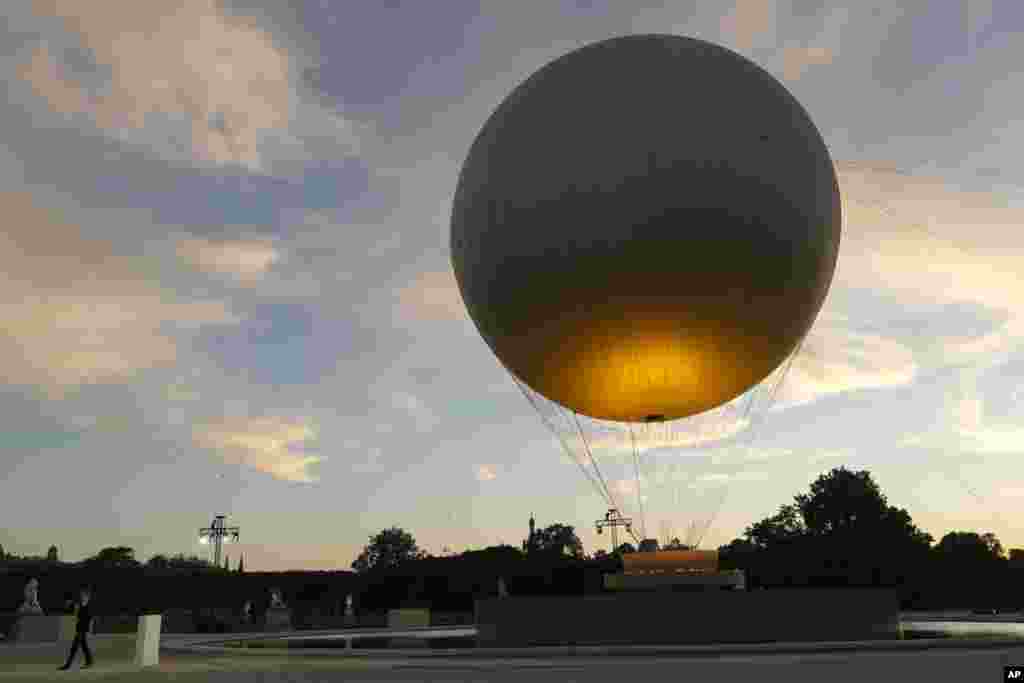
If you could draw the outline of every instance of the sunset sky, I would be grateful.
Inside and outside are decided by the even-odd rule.
[[[321,0],[317,2],[182,0],[16,0],[0,25],[0,58],[7,91],[0,136],[0,545],[17,554],[42,554],[54,543],[65,560],[79,560],[105,546],[130,545],[142,561],[156,553],[204,553],[195,536],[219,512],[239,526],[246,569],[346,569],[370,535],[389,525],[404,526],[431,553],[522,541],[528,517],[575,525],[588,552],[608,542],[592,529],[606,507],[537,416],[468,320],[450,269],[448,243],[451,202],[461,162],[488,115],[519,82],[553,58],[593,41],[630,33],[675,33],[723,43],[777,76],[809,111],[836,162],[845,211],[839,265],[823,311],[750,447],[710,448],[649,464],[644,481],[691,502],[724,483],[729,493],[703,545],[727,543],[835,465],[870,470],[888,497],[937,538],[950,530],[994,531],[1006,547],[1024,547],[1024,77],[1024,4],[1016,0],[917,2],[778,0],[707,2]],[[668,520],[681,535],[688,516],[665,517],[648,520],[649,533]]]

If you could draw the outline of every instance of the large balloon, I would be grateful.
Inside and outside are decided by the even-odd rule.
[[[488,345],[507,368],[533,390],[571,410],[594,418],[627,421],[659,420],[691,416],[728,402],[763,380],[790,355],[812,325],[831,283],[840,241],[841,205],[835,170],[823,140],[802,106],[773,76],[739,54],[705,41],[671,35],[634,35],[594,43],[552,61],[519,85],[498,107],[475,138],[461,172],[453,206],[451,248],[454,271],[468,311]]]

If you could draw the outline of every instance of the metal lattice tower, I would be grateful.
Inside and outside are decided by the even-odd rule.
[[[610,508],[603,519],[595,522],[596,529],[598,534],[602,533],[604,527],[610,527],[612,539],[612,554],[618,550],[618,527],[624,527],[629,534],[635,538],[635,536],[632,531],[632,519],[623,517],[617,509]]]
[[[225,524],[225,515],[216,515],[210,526],[199,530],[199,541],[202,545],[212,543],[214,547],[213,553],[214,555],[213,564],[216,568],[220,566],[222,546],[224,541],[233,542],[238,542],[240,534],[240,527],[234,526],[229,528]]]

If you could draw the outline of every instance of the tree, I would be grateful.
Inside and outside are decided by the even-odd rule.
[[[376,569],[386,569],[394,567],[406,561],[425,558],[427,554],[416,545],[414,537],[409,533],[398,527],[381,530],[377,535],[369,537],[369,542],[357,558],[352,562],[351,567],[357,572],[362,573]]]
[[[173,569],[189,570],[202,569],[212,569],[213,565],[210,561],[195,555],[186,556],[182,552],[172,557],[168,558],[168,568]]]
[[[621,555],[626,554],[633,553],[637,552],[636,548],[632,544],[628,542],[624,542],[617,547],[613,552],[617,555]]]
[[[887,511],[887,501],[867,470],[854,472],[841,467],[822,475],[810,485],[810,493],[798,495],[794,499],[809,533],[818,536],[841,532],[858,524],[870,523],[882,519]]]
[[[982,538],[990,552],[996,559],[1005,559],[1006,557],[1004,549],[994,533],[989,532],[982,535]]]
[[[558,524],[552,524],[545,528],[536,531],[534,540],[536,550],[543,554],[567,555],[577,558],[583,557],[583,546],[576,534],[573,526]]]
[[[240,556],[237,571],[240,574],[244,573],[244,554]]]
[[[751,559],[757,551],[758,547],[750,541],[745,539],[735,539],[728,544],[719,547],[718,550],[720,567],[723,569],[744,569],[749,568]]]
[[[101,550],[94,556],[85,560],[86,564],[108,568],[118,568],[139,567],[140,563],[134,558],[134,551],[131,547],[119,546],[117,547],[108,547]]]
[[[990,563],[1004,559],[1004,552],[1001,544],[993,533],[988,533],[980,535],[974,532],[952,531],[943,536],[935,548],[935,554],[939,557],[958,564],[971,564],[978,565]]]
[[[728,556],[729,565],[760,568],[785,580],[837,582],[841,585],[869,583],[873,585],[901,584],[922,568],[932,542],[932,537],[915,526],[906,510],[890,506],[868,471],[853,471],[840,467],[821,475],[811,485],[808,493],[795,496],[792,504],[780,506],[778,513],[749,526],[744,533],[745,539],[755,550],[732,543]]]
[[[162,554],[158,554],[151,557],[146,563],[146,568],[157,569],[168,569],[170,565],[168,556]]]
[[[0,545],[0,560],[6,559],[6,555],[3,547],[1,543]]]
[[[151,557],[146,563],[146,568],[161,570],[183,570],[206,569],[212,568],[212,564],[208,561],[197,556],[187,556],[180,553],[172,557],[169,557],[163,554],[158,554]]]
[[[59,562],[58,554],[58,550],[55,545],[51,545],[48,550],[47,555],[47,561],[52,562]]]
[[[804,532],[813,538],[828,538],[845,543],[867,544],[877,552],[884,546],[887,551],[899,549],[893,545],[917,550],[930,548],[933,538],[915,526],[906,510],[890,506],[868,470],[852,471],[840,467],[820,476],[811,486],[809,493],[796,496],[793,500],[800,515]],[[800,528],[799,524],[788,529],[795,532]]]
[[[489,546],[479,550],[467,550],[460,555],[464,559],[471,559],[478,562],[492,563],[496,565],[500,565],[521,560],[524,555],[523,551],[513,546],[506,544],[502,544],[494,546]]]
[[[743,535],[747,541],[760,549],[770,549],[789,544],[805,535],[807,529],[796,505],[782,505],[776,515],[762,520],[746,528]]]

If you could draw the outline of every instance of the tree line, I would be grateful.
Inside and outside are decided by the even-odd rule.
[[[796,495],[791,503],[780,505],[778,512],[746,527],[742,536],[718,548],[722,569],[742,569],[746,574],[748,586],[754,589],[804,586],[891,587],[899,590],[904,607],[982,606],[1024,608],[1024,549],[1005,549],[994,533],[959,530],[949,531],[936,543],[933,537],[916,526],[907,510],[891,505],[869,471],[838,467],[816,478],[807,492]],[[556,524],[537,531],[530,549],[524,541],[523,551],[510,546],[485,549],[483,553],[510,563],[525,553],[535,558],[606,561],[605,568],[621,568],[621,554],[636,551],[631,543],[624,543],[610,553],[599,549],[587,558],[572,526]],[[422,565],[431,556],[417,547],[412,534],[395,526],[372,536],[351,568],[362,574]],[[675,537],[663,549],[689,549]]]
[[[748,526],[740,537],[718,548],[722,569],[743,569],[751,589],[810,586],[885,586],[898,588],[905,607],[939,607],[991,605],[1024,607],[1024,549],[1005,550],[994,533],[957,530],[946,533],[938,542],[916,526],[907,510],[891,505],[868,471],[854,471],[841,467],[821,475],[803,492],[779,507],[778,512]],[[345,584],[345,591],[358,592],[363,607],[385,608],[418,602],[471,603],[472,598],[497,594],[497,580],[501,577],[510,593],[530,594],[600,591],[600,574],[622,570],[621,555],[636,550],[626,542],[610,553],[600,549],[588,556],[572,525],[555,524],[539,529],[519,547],[502,545],[435,558],[418,546],[412,533],[395,526],[372,535],[351,565],[354,572],[258,573],[260,586],[285,576],[293,599],[311,601],[334,590],[327,584]],[[189,576],[193,587],[200,576],[208,576],[211,590],[224,591],[224,580],[240,572],[228,572],[199,557],[155,555],[142,564],[129,547],[107,547],[78,564],[59,563],[55,546],[44,557],[17,558],[0,554],[5,572],[27,575],[50,566],[75,567],[90,576]],[[672,539],[666,549],[688,548],[677,539]],[[299,576],[307,576],[305,589]]]

